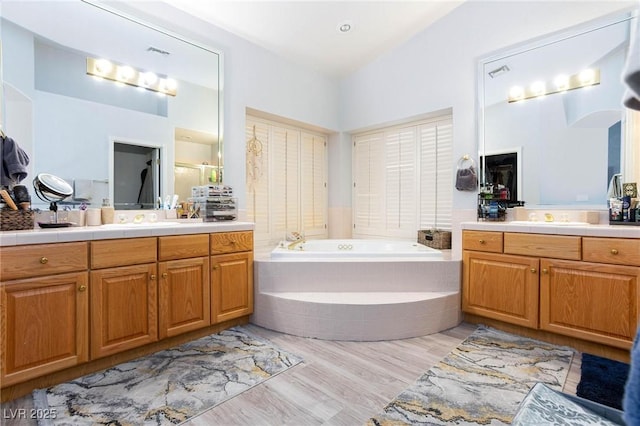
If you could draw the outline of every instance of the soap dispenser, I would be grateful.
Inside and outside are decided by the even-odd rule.
[[[113,224],[114,222],[114,209],[111,205],[110,207],[109,199],[105,198],[102,203],[101,210],[101,220],[102,224]]]

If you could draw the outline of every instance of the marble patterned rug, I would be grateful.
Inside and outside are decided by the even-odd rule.
[[[166,350],[162,351],[65,383],[46,389],[35,390],[33,394],[35,408],[55,412],[55,418],[44,424],[63,425],[168,425],[181,423],[301,362],[302,358],[276,348],[271,342],[251,334],[244,327],[236,327]]]
[[[561,390],[568,373],[574,354],[573,348],[562,347],[481,326],[439,363],[418,379],[414,385],[404,391],[385,407],[382,413],[373,417],[366,423],[370,426],[423,425],[503,425],[510,424],[524,398],[536,383],[543,383],[553,389]]]

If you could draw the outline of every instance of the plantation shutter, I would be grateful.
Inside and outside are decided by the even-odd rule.
[[[354,232],[363,235],[379,235],[384,224],[384,169],[385,165],[384,132],[364,135],[354,137],[353,158],[353,171],[354,181],[353,190]]]
[[[448,119],[420,125],[418,130],[420,150],[420,194],[419,229],[426,229],[437,228],[450,230],[452,225],[451,221],[453,198],[452,133],[452,121]]]
[[[272,246],[286,237],[286,232],[297,231],[316,238],[326,237],[328,233],[326,226],[328,206],[327,193],[327,155],[326,136],[261,118],[247,116],[245,133],[247,144],[246,155],[247,217],[255,223],[254,238],[256,246]]]
[[[353,204],[354,237],[378,236],[382,237],[415,238],[417,229],[430,229],[435,227],[450,230],[452,225],[453,175],[452,152],[452,119],[449,116],[419,121],[372,132],[355,135],[353,139],[353,175],[354,179]]]
[[[452,230],[453,194],[454,185],[453,146],[453,127],[452,120],[441,121],[436,123],[437,138],[436,153],[437,162],[436,191],[436,220],[434,226],[440,229]]]
[[[327,181],[326,183],[327,158],[326,137],[303,132],[301,136],[301,159],[300,163],[301,167],[301,204],[303,228],[305,236],[316,236],[326,234],[327,214]]]
[[[299,165],[299,132],[293,131],[285,127],[272,126],[271,130],[270,145],[271,156],[270,172],[272,184],[270,188],[271,196],[271,212],[272,218],[270,232],[272,236],[280,235],[283,240],[287,232],[294,231],[301,231],[299,216],[300,210],[298,181]]]
[[[416,187],[416,132],[415,127],[406,127],[386,132],[385,143],[386,174],[384,183],[386,187],[385,194],[385,236],[410,237],[416,231],[416,199],[415,195]]]

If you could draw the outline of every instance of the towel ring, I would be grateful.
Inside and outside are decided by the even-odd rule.
[[[471,167],[475,166],[475,161],[467,154],[466,154],[460,158],[457,164],[457,169],[459,169],[463,168],[463,166],[467,161],[471,163],[470,165]]]

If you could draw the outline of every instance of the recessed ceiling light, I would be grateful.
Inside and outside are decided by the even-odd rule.
[[[342,33],[346,33],[352,30],[352,26],[351,22],[347,21],[343,22],[338,25],[338,31]]]

